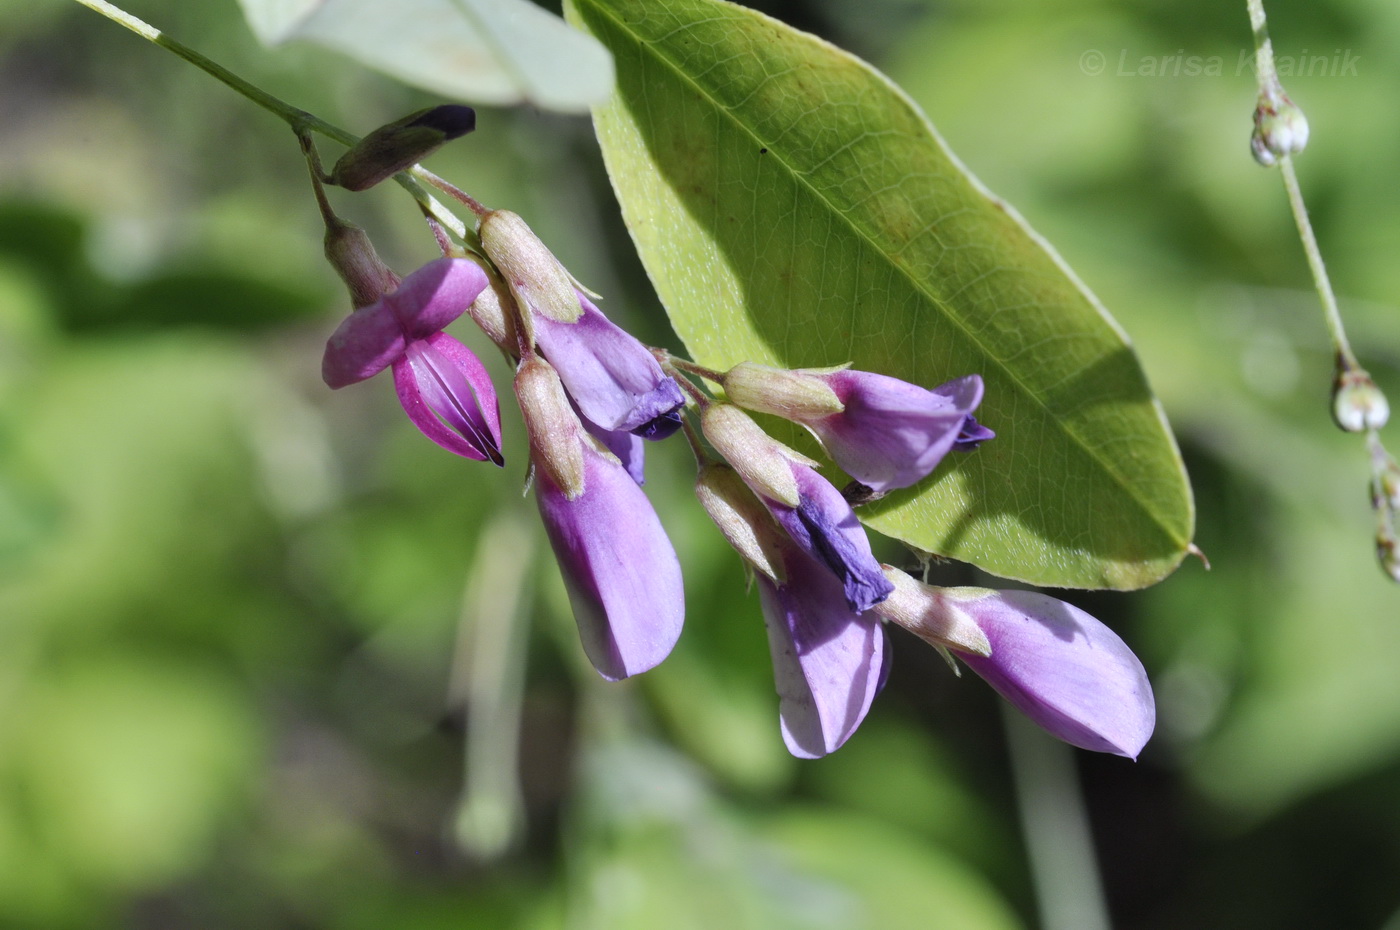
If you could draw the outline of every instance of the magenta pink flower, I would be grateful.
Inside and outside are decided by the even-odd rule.
[[[483,365],[469,349],[440,330],[461,315],[488,284],[484,271],[470,260],[444,258],[429,263],[405,278],[397,288],[351,314],[329,338],[323,359],[323,379],[333,389],[364,380],[391,366],[398,397],[409,419],[432,441],[457,455],[501,464],[499,406],[495,390]]]

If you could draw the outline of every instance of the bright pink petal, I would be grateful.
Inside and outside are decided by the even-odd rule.
[[[381,301],[356,310],[343,321],[328,340],[323,357],[322,371],[323,379],[328,386],[335,389],[364,380],[382,371],[402,355],[406,344],[397,320]]]
[[[478,265],[468,259],[442,258],[426,264],[405,278],[396,290],[385,296],[381,301],[388,307],[409,340],[424,339],[440,331],[467,310],[488,283],[487,275]]]
[[[488,374],[479,359],[461,343],[444,333],[437,333],[425,340],[417,340],[409,344],[403,356],[393,367],[395,384],[400,401],[408,417],[426,436],[444,449],[469,458],[503,464],[500,448],[500,420],[498,400]]]

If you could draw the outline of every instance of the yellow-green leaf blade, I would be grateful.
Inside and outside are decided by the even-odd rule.
[[[745,359],[797,367],[847,362],[930,386],[969,372],[982,373],[988,388],[979,416],[999,437],[970,455],[954,455],[928,481],[862,510],[868,525],[924,549],[969,561],[997,574],[1047,585],[1132,588],[1157,581],[1178,564],[1192,536],[1193,504],[1176,448],[1126,337],[1048,248],[958,164],[907,98],[864,62],[766,17],[718,0],[572,0],[570,13],[614,53],[619,84],[615,98],[594,112],[598,135],[629,229],[673,324],[697,361],[720,369]]]

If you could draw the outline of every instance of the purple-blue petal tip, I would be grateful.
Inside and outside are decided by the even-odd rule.
[[[952,449],[956,451],[967,452],[974,450],[983,442],[995,438],[996,434],[993,430],[979,423],[973,415],[967,414],[957,438],[953,444]]]

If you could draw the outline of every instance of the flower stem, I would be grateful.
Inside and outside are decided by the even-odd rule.
[[[1331,336],[1340,370],[1348,371],[1360,368],[1345,332],[1335,296],[1306,209],[1291,156],[1285,153],[1279,160],[1290,205]],[[1278,76],[1262,0],[1246,0],[1255,47],[1255,68],[1261,104],[1277,108],[1287,97]]]
[[[722,373],[676,357],[668,355],[668,361],[678,369],[685,372],[696,375],[716,384],[722,384],[724,376]]]
[[[1090,828],[1071,748],[1044,734],[1003,701],[1002,707],[1014,784],[1042,930],[1107,930],[1111,927],[1099,874]]]
[[[352,146],[360,140],[357,136],[264,91],[215,62],[140,19],[104,0],[75,0],[83,5],[199,68],[254,103],[284,120],[300,138],[310,132],[317,132],[347,146]],[[416,180],[401,172],[395,178],[424,208],[462,239],[467,235],[465,224],[430,195]]]
[[[1357,370],[1361,367],[1349,343],[1340,314],[1337,302],[1304,202],[1291,156],[1285,156],[1279,161],[1291,208],[1333,341],[1339,368],[1346,370]]]

